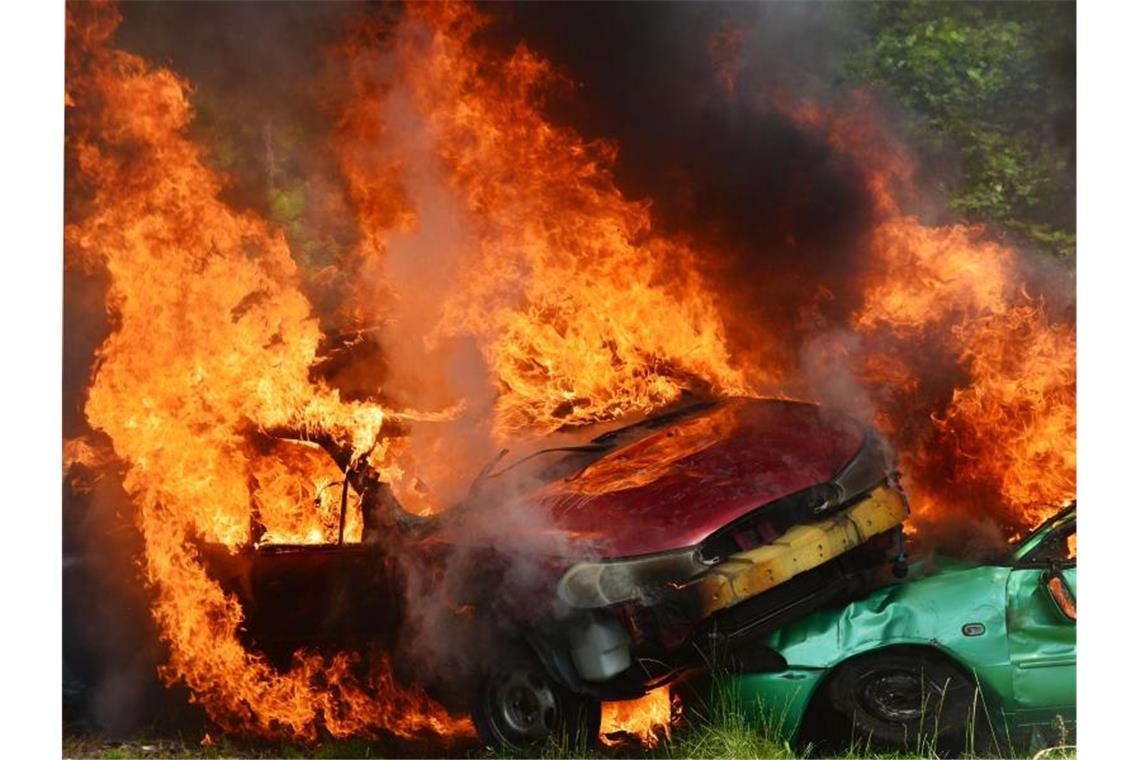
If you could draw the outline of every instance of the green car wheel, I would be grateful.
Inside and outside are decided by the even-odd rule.
[[[917,751],[933,748],[940,753],[959,753],[966,747],[975,697],[975,685],[952,663],[934,653],[912,650],[877,651],[845,662],[835,672],[830,680],[827,693],[831,704],[859,743],[876,748]]]

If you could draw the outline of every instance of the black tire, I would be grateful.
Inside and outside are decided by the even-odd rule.
[[[533,749],[553,740],[557,742],[566,741],[566,749],[593,747],[596,742],[601,720],[600,701],[572,692],[553,679],[533,653],[520,647],[493,664],[479,681],[473,702],[472,715],[481,738],[494,748],[520,752]]]
[[[897,649],[871,653],[843,662],[829,679],[827,695],[850,737],[861,746],[880,750],[927,751],[932,749],[941,754],[959,754],[968,746],[968,733],[975,725],[974,715],[981,719],[981,700],[976,698],[976,684],[947,659],[935,653],[919,649]]]

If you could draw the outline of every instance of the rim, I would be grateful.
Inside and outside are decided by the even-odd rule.
[[[931,698],[935,700],[941,697],[941,690],[914,671],[899,669],[875,671],[863,679],[859,689],[860,699],[867,711],[879,719],[896,723],[906,723],[915,721],[921,718],[926,707],[932,703]]]
[[[558,704],[553,691],[548,681],[532,671],[512,671],[497,678],[489,691],[489,716],[498,733],[511,743],[519,742],[528,743],[544,740],[554,732],[558,716]]]

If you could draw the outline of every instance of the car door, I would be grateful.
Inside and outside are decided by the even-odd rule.
[[[362,643],[387,643],[391,632],[396,595],[390,558],[384,555],[380,542],[363,541],[365,525],[371,516],[363,514],[359,496],[344,480],[323,485],[315,501],[300,507],[327,513],[339,506],[339,522],[330,527],[326,522],[307,537],[307,543],[283,543],[272,540],[272,531],[262,528],[258,544],[249,552],[251,560],[245,596],[246,631],[257,646],[272,656],[288,661],[294,648],[342,647]]]
[[[1015,562],[1007,583],[1007,621],[1014,701],[1013,710],[1019,722],[1026,724],[1055,723],[1059,717],[1067,723],[1075,718],[1076,688],[1076,522],[1074,517],[1056,524],[1031,552]]]

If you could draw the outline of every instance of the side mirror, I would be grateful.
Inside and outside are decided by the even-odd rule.
[[[1060,572],[1055,565],[1042,575],[1042,582],[1061,615],[1070,621],[1075,622],[1077,618],[1076,600]]]

